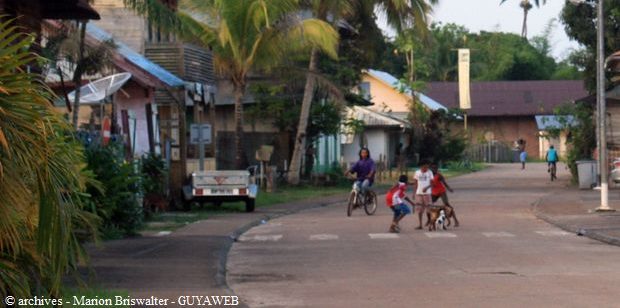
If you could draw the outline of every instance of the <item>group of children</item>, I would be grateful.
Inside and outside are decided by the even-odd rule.
[[[409,202],[417,211],[419,220],[419,226],[415,229],[422,229],[423,214],[436,200],[441,199],[444,206],[449,207],[453,209],[448,200],[447,191],[453,192],[443,176],[439,171],[438,165],[434,163],[430,165],[430,171],[428,163],[423,163],[420,169],[416,171],[413,180],[413,186],[415,193],[414,198],[414,202],[406,196],[406,191],[409,184],[407,175],[401,175],[397,184],[390,189],[387,194],[386,199],[387,206],[390,207],[394,214],[392,222],[388,232],[396,233],[400,232],[399,222],[408,214],[411,214],[411,210],[405,203],[405,201]],[[459,223],[453,210],[452,211],[455,222],[455,226],[458,227]]]

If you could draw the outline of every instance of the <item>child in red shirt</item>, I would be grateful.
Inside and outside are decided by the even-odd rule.
[[[406,190],[408,179],[406,175],[401,175],[399,178],[399,182],[389,190],[386,196],[386,203],[388,207],[390,207],[394,214],[392,222],[388,232],[395,233],[399,233],[400,231],[399,223],[406,215],[411,213],[411,211],[407,205],[402,201],[405,200],[412,204],[414,203],[406,196]]]

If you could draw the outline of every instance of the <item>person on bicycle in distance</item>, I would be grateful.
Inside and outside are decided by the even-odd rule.
[[[557,167],[556,164],[559,159],[558,155],[556,150],[555,150],[553,145],[552,144],[546,154],[546,157],[545,157],[548,164],[548,172],[551,172],[551,169],[552,165],[555,169]]]
[[[370,156],[369,150],[364,146],[359,152],[359,160],[344,174],[347,176],[352,173],[356,173],[356,180],[360,188],[361,197],[363,198],[366,192],[373,184],[376,171],[374,162]]]

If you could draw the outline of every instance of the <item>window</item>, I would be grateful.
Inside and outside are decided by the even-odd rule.
[[[369,100],[370,100],[371,97],[370,92],[370,83],[368,82],[363,82],[359,84],[360,93],[359,93],[364,99]]]

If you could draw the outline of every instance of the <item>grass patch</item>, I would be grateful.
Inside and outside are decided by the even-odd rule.
[[[473,162],[470,167],[457,166],[451,167],[453,166],[448,166],[448,168],[439,170],[443,173],[445,177],[449,178],[458,176],[474,172],[476,172],[484,170],[487,166],[487,165],[483,163]]]
[[[110,307],[129,308],[129,305],[116,305],[116,297],[119,296],[126,299],[129,295],[128,291],[120,290],[109,290],[97,288],[68,288],[64,290],[62,299],[63,301],[63,307],[93,307],[97,306],[104,307]],[[90,305],[88,300],[92,300]]]
[[[245,212],[245,202],[225,202],[220,206],[216,206],[210,203],[206,203],[200,206],[194,205],[190,211],[186,212],[172,212],[153,214],[146,221],[142,231],[144,232],[173,231],[188,224],[198,221],[207,219],[220,214]],[[319,187],[315,186],[280,186],[276,191],[268,193],[260,190],[256,200],[256,208],[273,206],[277,204],[286,203],[315,198],[347,193],[351,188],[350,184],[332,186],[323,186]]]

